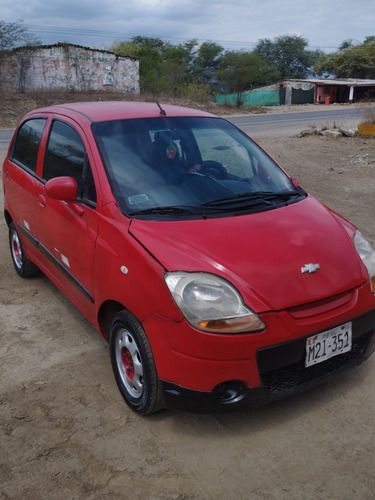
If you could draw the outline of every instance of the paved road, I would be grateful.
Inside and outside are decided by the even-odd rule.
[[[357,129],[357,125],[363,120],[366,108],[336,108],[332,106],[328,109],[324,108],[318,111],[311,111],[307,112],[301,111],[289,113],[273,113],[262,115],[246,115],[230,118],[230,121],[239,127],[254,138],[274,135],[281,136],[288,136],[298,134],[301,130],[310,126],[325,127],[333,127],[334,125],[345,128]]]
[[[323,106],[321,110],[306,112],[305,111],[277,113],[272,113],[261,115],[244,115],[230,118],[228,119],[254,138],[275,135],[279,137],[297,134],[304,128],[314,125],[318,127],[326,126],[331,127],[334,125],[356,130],[358,123],[363,120],[366,108],[364,107],[354,107],[336,108],[332,106],[328,108]],[[0,129],[0,150],[7,150],[13,131],[9,129]]]
[[[13,130],[11,129],[0,129],[0,151],[5,150],[7,150],[8,146],[13,134]]]

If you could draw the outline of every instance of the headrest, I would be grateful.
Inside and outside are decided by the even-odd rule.
[[[154,138],[154,142],[167,145],[171,144],[173,141],[172,133],[169,131],[159,131],[155,133]]]

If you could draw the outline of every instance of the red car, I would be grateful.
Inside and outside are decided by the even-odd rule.
[[[3,166],[4,212],[9,229],[10,249],[16,272],[26,278],[42,270],[71,300],[109,342],[111,360],[116,381],[127,404],[138,413],[152,413],[164,407],[199,412],[217,412],[243,409],[305,389],[346,367],[360,363],[373,352],[375,321],[375,254],[367,240],[350,223],[321,204],[294,181],[256,143],[228,121],[200,111],[154,103],[93,102],[61,105],[35,110],[24,117],[15,133]]]

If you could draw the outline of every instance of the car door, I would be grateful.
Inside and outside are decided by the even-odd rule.
[[[95,254],[95,248],[98,230],[98,221],[96,189],[90,162],[90,151],[84,135],[75,123],[68,120],[52,119],[45,151],[42,176],[44,181],[38,185],[36,215],[39,242],[41,251],[44,255],[44,262],[47,269],[72,300],[90,317],[94,310],[94,287],[93,270]],[[64,201],[50,198],[45,194],[44,185],[48,180],[62,176],[72,177],[77,181],[78,193],[76,203],[68,203]]]
[[[46,121],[46,117],[37,117],[25,121],[19,128],[16,134],[10,151],[9,158],[5,160],[3,173],[4,177],[4,188],[5,192],[6,208],[10,213],[17,230],[23,242],[24,247],[27,253],[37,256],[38,252],[35,243],[37,234],[35,209],[36,207],[35,190],[38,183],[37,168],[40,155],[40,146]]]

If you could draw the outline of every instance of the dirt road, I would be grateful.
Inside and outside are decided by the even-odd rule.
[[[179,500],[204,499],[372,500],[375,492],[374,460],[375,438],[375,356],[366,363],[307,393],[248,412],[221,416],[202,416],[164,411],[154,416],[142,417],[133,414],[121,399],[112,375],[106,343],[85,319],[44,276],[24,281],[13,270],[8,249],[6,223],[0,218],[0,302],[1,324],[0,363],[0,499],[33,499],[156,499]],[[330,206],[352,220],[375,245],[375,139],[351,138],[333,139],[309,137],[258,140],[303,186]]]

